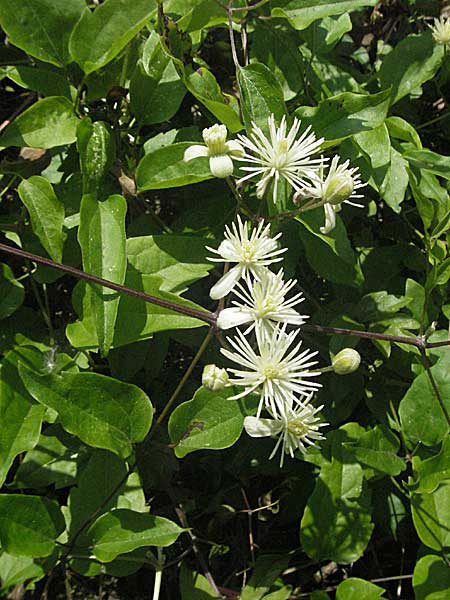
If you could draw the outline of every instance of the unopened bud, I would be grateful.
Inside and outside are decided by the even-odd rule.
[[[324,201],[333,205],[339,205],[350,197],[354,190],[354,181],[350,173],[346,172],[341,173],[337,173],[331,178],[326,187],[323,197]]]
[[[202,385],[207,389],[211,391],[218,391],[224,388],[228,384],[229,378],[227,371],[223,368],[220,368],[213,364],[209,364],[204,367],[202,377]]]
[[[202,134],[204,141],[208,148],[211,157],[212,156],[220,155],[226,153],[227,129],[225,125],[220,124],[216,124],[212,126],[203,130]]]
[[[335,373],[339,375],[346,375],[351,373],[357,370],[359,366],[361,361],[361,357],[359,353],[355,350],[351,348],[345,348],[336,355],[332,361],[332,368]]]

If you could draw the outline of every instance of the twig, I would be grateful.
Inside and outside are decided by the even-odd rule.
[[[228,25],[230,41],[231,48],[233,61],[235,65],[236,70],[240,70],[240,65],[237,54],[235,43],[233,28],[233,24],[232,15],[233,11],[232,0],[230,0],[227,8],[228,16]]]
[[[255,561],[255,546],[254,542],[253,533],[252,514],[253,512],[250,506],[245,490],[241,487],[241,491],[244,501],[247,508],[248,529],[249,545],[251,556],[252,563],[256,562]]]
[[[36,99],[36,93],[30,93],[21,104],[11,115],[8,119],[5,119],[0,125],[0,132],[8,126],[16,116],[17,116],[30,104]]]
[[[193,308],[182,306],[176,303],[141,292],[82,271],[82,270],[47,259],[23,250],[0,243],[0,251],[22,257],[30,260],[62,271],[70,274],[76,277],[122,293],[136,297],[142,300],[162,307],[203,321],[213,325],[216,320],[213,314],[207,311],[201,311]]]

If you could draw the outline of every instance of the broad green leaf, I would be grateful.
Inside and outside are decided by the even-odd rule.
[[[68,41],[71,32],[81,15],[86,5],[84,0],[22,0],[18,3],[7,0],[0,0],[0,25],[8,36],[10,43],[20,48],[37,59],[59,66],[70,63],[71,59],[68,50]]]
[[[266,65],[259,63],[252,63],[252,64],[239,68],[237,73],[244,120],[247,130],[251,129],[253,122],[265,131],[269,130],[267,120],[272,113],[278,123],[286,112],[282,88],[275,76]]]
[[[354,577],[350,577],[339,584],[336,590],[336,600],[376,600],[384,595],[385,591],[384,589],[368,581]]]
[[[433,78],[440,66],[444,56],[444,47],[434,42],[431,31],[426,31],[419,35],[410,35],[400,41],[390,53],[383,60],[379,73],[381,87],[386,89],[391,87],[391,105],[405,96],[415,91],[424,83]]]
[[[24,292],[23,285],[15,279],[13,272],[7,264],[0,263],[0,319],[6,318],[13,314],[23,302],[24,298]]]
[[[186,89],[177,71],[171,58],[164,50],[159,37],[156,32],[152,32],[145,44],[142,58],[136,67],[130,83],[130,108],[140,124],[147,125],[169,120],[178,110],[185,94]]]
[[[412,487],[416,493],[425,493],[433,492],[439,484],[445,480],[450,479],[450,435],[444,439],[440,452],[436,455],[423,461],[415,468],[415,472],[417,484]]]
[[[377,0],[292,0],[286,3],[278,1],[271,4],[281,4],[281,7],[274,6],[271,13],[273,17],[280,17],[288,19],[290,24],[296,29],[301,30],[306,29],[310,24],[319,19],[322,19],[328,16],[342,14],[368,6],[374,6]]]
[[[274,582],[287,567],[289,563],[289,557],[286,555],[266,554],[258,557],[249,581],[243,589],[239,600],[261,600],[270,589]]]
[[[207,579],[199,573],[190,570],[186,567],[184,561],[181,566],[180,575],[180,584],[181,600],[210,600],[219,598],[212,589]]]
[[[381,472],[393,476],[397,475],[406,468],[405,461],[400,458],[397,454],[400,446],[400,442],[390,430],[381,426],[377,426],[362,435],[356,442],[345,443],[346,449],[356,457],[359,462],[375,470],[375,472]]]
[[[59,535],[64,531],[65,525],[64,519],[57,503],[44,497],[18,494],[0,494],[0,542],[3,549],[10,554],[17,556],[41,557],[50,555],[54,550],[56,546],[55,542]]]
[[[134,385],[126,384],[114,379],[93,373],[88,373],[52,375],[41,376],[21,364],[19,368],[21,377],[28,391],[38,402],[56,411],[63,427],[69,432],[79,437],[83,442],[94,447],[107,449],[124,458],[132,453],[134,443],[143,440],[149,429],[152,421],[153,409],[150,401],[145,393]]]
[[[421,443],[432,446],[441,442],[448,432],[449,427],[445,417],[426,372],[422,373],[416,377],[400,403],[399,414],[403,432],[412,443]],[[448,412],[450,412],[450,372],[448,368],[448,361],[443,357],[430,369],[438,388],[443,402]]]
[[[51,258],[57,262],[62,262],[64,240],[66,236],[63,232],[63,227],[65,215],[64,205],[56,196],[52,186],[47,179],[41,176],[34,176],[21,182],[18,188],[18,193],[30,216],[33,231]]]
[[[56,489],[64,487],[75,483],[78,466],[83,452],[83,448],[76,438],[70,436],[62,430],[58,424],[48,426],[41,435],[34,449],[27,452],[16,473],[13,484],[13,488],[38,488],[54,484]]]
[[[136,176],[136,182],[139,190],[142,191],[153,189],[163,189],[184,186],[189,184],[196,183],[209,179],[213,177],[209,168],[209,162],[207,158],[203,158],[195,159],[189,162],[184,162],[183,159],[185,151],[192,144],[188,142],[181,142],[160,148],[144,156],[137,167]]]
[[[119,53],[147,22],[155,7],[153,0],[135,0],[131,3],[127,0],[107,0],[92,11],[86,8],[72,33],[69,43],[69,49],[72,56],[86,74],[90,73],[99,69],[116,57]]]
[[[441,551],[446,547],[450,546],[450,530],[449,526],[450,502],[450,481],[447,480],[439,485],[433,492],[427,493],[413,493],[411,496],[411,509],[413,521],[418,535],[421,541],[427,546],[437,551]]]
[[[222,390],[218,392],[213,392],[201,387],[196,392],[193,399],[178,406],[171,414],[168,425],[169,435],[175,447],[175,453],[178,458],[182,458],[192,452],[202,449],[222,449],[233,445],[241,435],[245,414],[242,403],[228,398],[233,395],[232,390]]]
[[[108,171],[115,159],[115,143],[109,125],[102,121],[97,121],[92,123],[90,119],[86,117],[79,124],[77,130],[77,146],[80,157],[80,163],[83,180],[83,194],[100,194],[101,188]]]
[[[8,77],[18,85],[26,89],[30,89],[39,93],[45,96],[65,96],[70,100],[72,96],[72,92],[76,93],[75,88],[71,87],[67,77],[63,76],[57,68],[45,66],[33,67],[25,65],[18,65],[7,69]]]
[[[397,296],[393,294],[389,294],[384,290],[379,292],[374,292],[364,295],[355,307],[356,318],[360,321],[369,323],[380,320],[396,313],[406,306],[411,302],[410,298],[403,296]]]
[[[6,354],[1,366],[0,391],[0,416],[2,431],[0,438],[0,485],[4,482],[15,457],[21,453],[33,448],[38,441],[45,408],[33,400],[23,385],[17,371],[16,364],[20,356],[25,356],[28,361],[34,362],[39,360],[40,353],[36,353],[28,349],[17,349],[17,353],[12,351]]]
[[[205,238],[172,234],[172,235],[159,235],[131,238],[127,239],[127,256],[129,264],[140,273],[159,276],[163,282],[160,289],[167,292],[182,293],[189,284],[207,275],[212,267],[212,263],[207,261],[205,244],[209,242]]]
[[[11,588],[17,585],[39,579],[44,576],[45,572],[41,565],[36,564],[31,557],[23,556],[15,556],[2,552],[0,556],[0,592],[6,592]]]
[[[417,149],[422,150],[422,144],[419,135],[414,127],[404,119],[398,116],[391,116],[386,119],[385,123],[388,129],[390,137],[412,143]]]
[[[131,296],[123,294],[120,298],[119,306],[112,347],[117,347],[138,341],[150,338],[153,333],[166,330],[187,329],[205,326],[204,322],[190,316],[187,316]],[[83,316],[82,320],[68,325],[66,329],[66,335],[74,347],[82,349],[91,349],[100,346],[95,332],[94,319],[91,309],[90,295],[94,292],[83,284],[74,290],[81,301],[74,297],[77,312]],[[126,286],[185,307],[202,310],[202,307],[173,293],[161,291],[162,279],[153,275],[141,274],[130,267],[125,282]]]
[[[408,146],[402,156],[414,167],[421,170],[426,170],[447,180],[450,180],[450,157],[442,155],[427,149],[418,150]]]
[[[355,462],[348,450],[343,447],[343,442],[350,441],[353,436],[349,436],[347,430],[342,429],[331,433],[326,436],[331,447],[331,460],[321,458],[321,470],[312,494],[309,498],[302,518],[300,532],[303,549],[314,560],[328,559],[340,563],[354,562],[362,555],[369,541],[373,528],[371,517],[370,497],[363,483],[363,471],[361,465]]]
[[[144,546],[151,546],[164,547],[173,544],[184,530],[173,522],[165,518],[125,509],[116,509],[99,517],[88,530],[87,535],[92,545],[92,552],[101,562],[110,562],[118,556]]]
[[[345,92],[324,100],[316,107],[310,107],[302,106],[294,112],[302,121],[304,126],[311,125],[318,137],[325,137],[324,148],[335,144],[350,136],[366,131],[370,131],[383,123],[385,119],[389,105],[389,91],[383,91],[376,94],[360,94],[349,92]]]
[[[439,556],[432,554],[428,554],[420,558],[415,567],[412,581],[416,600],[448,600],[450,593],[450,569],[447,563]]]
[[[240,131],[243,127],[239,117],[239,106],[234,96],[223,93],[213,74],[207,69],[203,67],[193,71],[183,67],[179,60],[178,67],[183,75],[183,82],[190,93],[200,102],[220,121],[227,126],[228,130],[232,133]]]
[[[89,273],[116,283],[123,284],[126,271],[126,247],[125,218],[127,207],[125,199],[119,195],[113,195],[103,201],[98,201],[93,194],[83,195],[80,211],[80,225],[78,233],[78,237],[82,253],[84,270]],[[119,295],[115,292],[106,288],[96,286],[92,288],[90,296],[92,313],[94,317],[95,327],[99,344],[102,354],[107,355],[113,340],[119,301]]]
[[[296,217],[301,226],[299,237],[305,249],[308,262],[319,275],[332,282],[353,286],[357,286],[362,276],[356,262],[356,258],[347,236],[346,230],[339,216],[336,217],[336,227],[326,235],[320,232],[320,228],[324,223],[324,213],[322,208],[318,208]]]
[[[73,143],[76,139],[76,130],[79,120],[74,114],[72,104],[66,97],[52,96],[38,101],[22,113],[7,126],[0,138],[0,149],[12,146],[39,148],[47,149]]]

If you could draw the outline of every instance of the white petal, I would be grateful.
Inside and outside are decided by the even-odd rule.
[[[226,296],[233,288],[237,282],[240,278],[242,273],[242,267],[239,265],[237,265],[227,272],[211,289],[210,292],[210,296],[213,300],[217,300],[222,298]]]
[[[209,151],[207,147],[203,145],[192,145],[187,148],[184,154],[184,159],[183,157],[184,162],[188,162],[194,159],[204,157],[209,157]]]
[[[327,234],[334,229],[336,222],[335,210],[333,206],[328,203],[324,204],[325,216],[325,223],[324,227],[320,227],[321,234]]]
[[[245,153],[245,151],[239,142],[235,140],[229,140],[231,141],[226,142],[225,146],[227,151],[233,155],[236,156],[242,157]]]
[[[252,321],[252,316],[249,311],[242,308],[235,308],[227,308],[221,311],[218,317],[217,322],[217,327],[220,329],[229,329],[251,321]]]
[[[224,178],[228,177],[232,174],[234,169],[232,159],[226,154],[215,156],[210,157],[209,161],[209,165],[211,172],[214,177],[220,178]]]
[[[281,431],[283,427],[283,423],[279,420],[260,418],[250,416],[246,416],[244,420],[244,427],[248,435],[255,437],[263,437],[272,436],[277,434]]]

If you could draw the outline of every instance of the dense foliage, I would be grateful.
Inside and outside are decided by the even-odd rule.
[[[0,275],[0,482],[0,597],[29,598],[140,598],[196,600],[224,597],[246,600],[414,598],[421,600],[444,600],[450,597],[450,293],[450,150],[449,69],[450,25],[438,0],[262,0],[258,2],[201,0],[0,0],[1,51],[0,220],[2,261]],[[248,375],[233,374],[232,360],[256,347],[261,355],[294,338],[311,351],[314,387],[297,378],[288,385],[308,398],[281,400]],[[242,274],[247,282],[235,290],[267,298],[269,281],[300,299],[301,318],[284,308],[284,326],[249,324],[248,307],[226,313],[240,297],[229,293]],[[278,284],[251,262],[241,263],[222,249],[234,223],[240,236],[260,235],[270,247],[270,261],[283,254]],[[268,167],[257,153],[264,136],[277,135],[274,161],[289,154],[289,135],[310,135],[303,166]],[[257,375],[278,382],[270,363]],[[224,331],[239,312],[240,330]],[[334,168],[341,179],[323,181]]]

